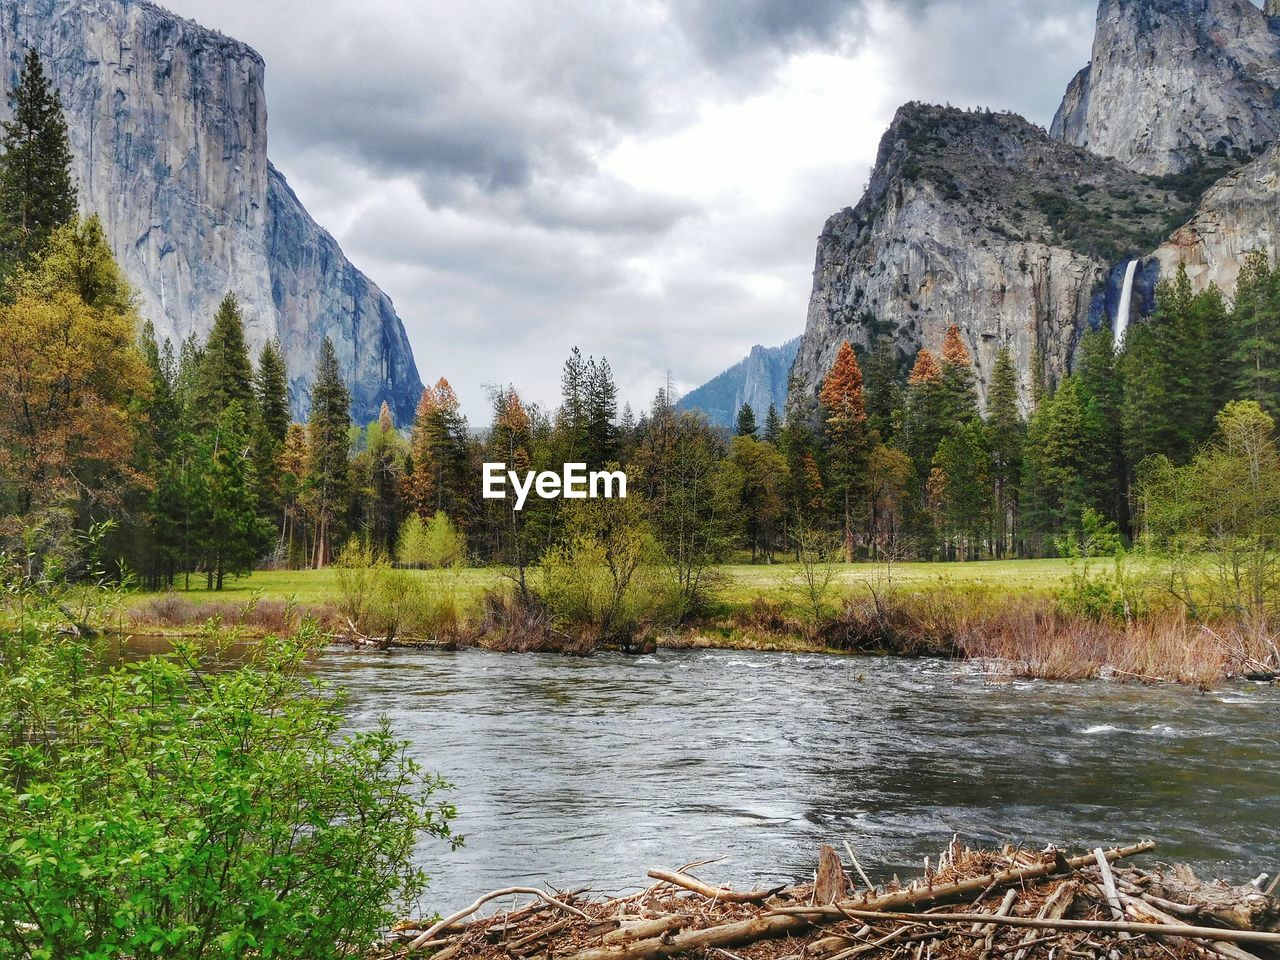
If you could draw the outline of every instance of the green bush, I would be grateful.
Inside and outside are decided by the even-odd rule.
[[[411,862],[412,849],[423,835],[449,841],[454,809],[432,796],[446,784],[420,770],[383,723],[371,733],[342,734],[341,696],[305,675],[302,662],[320,639],[310,625],[291,638],[268,638],[235,667],[210,663],[237,636],[213,632],[168,654],[109,666],[84,627],[68,625],[59,592],[10,576],[4,580],[6,603],[0,633],[0,958],[116,958],[340,957],[365,947],[421,894],[427,879]]]
[[[642,519],[638,498],[588,501],[570,512],[563,542],[547,551],[540,565],[537,595],[559,626],[580,634],[588,632],[602,639],[627,643],[652,629],[678,623],[682,610],[678,578],[648,523]]]
[[[424,522],[417,514],[413,514],[402,524],[397,547],[397,561],[407,567],[440,569],[465,566],[467,553],[466,539],[443,511],[437,511],[431,520]]]

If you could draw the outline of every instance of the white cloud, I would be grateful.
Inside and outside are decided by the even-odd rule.
[[[318,221],[333,232],[350,258],[392,296],[409,332],[424,381],[447,375],[475,420],[487,420],[483,383],[511,381],[531,400],[555,403],[561,362],[573,345],[610,359],[625,399],[645,403],[670,372],[682,388],[692,388],[742,357],[753,343],[783,343],[803,330],[816,237],[828,215],[858,201],[884,127],[902,100],[929,99],[1015,108],[1045,124],[1069,76],[1087,59],[1094,0],[1030,3],[1013,0],[821,0],[477,0],[423,4],[405,0],[169,0],[174,10],[254,45],[266,58],[272,158]]]

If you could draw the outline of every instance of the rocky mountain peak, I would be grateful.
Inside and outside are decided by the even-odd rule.
[[[1170,174],[1208,167],[1210,183],[1234,165],[1254,158],[1280,134],[1280,37],[1269,18],[1280,12],[1280,2],[1269,0],[1265,11],[1248,0],[1102,0],[1099,6],[1091,63],[1071,80],[1050,129],[1054,136],[1114,158],[1132,169],[1153,174]]]

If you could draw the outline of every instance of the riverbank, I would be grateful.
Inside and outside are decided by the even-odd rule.
[[[497,569],[405,572],[430,603],[402,619],[394,637],[370,637],[353,621],[339,571],[271,571],[252,574],[222,592],[199,590],[131,595],[125,607],[125,629],[159,635],[191,635],[211,621],[238,625],[248,636],[288,631],[303,617],[314,618],[339,641],[377,647],[471,647],[518,652],[588,653],[601,648],[641,652],[659,648],[944,657],[976,663],[989,675],[1053,680],[1116,679],[1206,686],[1229,679],[1273,680],[1280,669],[1280,655],[1270,634],[1231,620],[1194,622],[1175,608],[1154,606],[1136,616],[1098,604],[1088,581],[1081,587],[1080,566],[1061,560],[836,566],[824,601],[811,611],[798,597],[796,565],[732,566],[719,569],[723,584],[714,607],[695,621],[676,628],[650,629],[620,645],[586,631],[568,632],[557,629],[549,617],[512,602],[511,582]]]
[[[1280,950],[1280,906],[1266,882],[1236,886],[1201,881],[1185,866],[1146,871],[1130,861],[1155,849],[1151,841],[1072,854],[1056,848],[1035,852],[1007,846],[998,850],[971,849],[954,840],[912,880],[875,885],[847,842],[842,852],[826,844],[818,849],[810,883],[746,889],[708,882],[693,871],[716,870],[705,861],[673,870],[651,869],[647,876],[656,882],[637,893],[601,899],[583,890],[556,892],[523,885],[495,890],[437,922],[405,921],[397,925],[380,957],[429,954],[437,960],[497,960],[537,956],[582,960],[641,960],[718,955],[735,960],[777,960],[797,957],[838,960],[860,957],[944,958],[1055,957],[1212,957],[1227,960],[1254,960],[1258,952]],[[518,896],[533,897],[529,902],[476,920],[486,904]]]

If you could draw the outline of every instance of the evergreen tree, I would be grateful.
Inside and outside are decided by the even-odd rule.
[[[262,425],[267,435],[274,443],[283,445],[292,419],[289,405],[287,371],[278,340],[271,340],[264,346],[259,358],[255,384]]]
[[[588,362],[586,369],[584,408],[585,461],[590,469],[598,469],[617,458],[618,450],[618,431],[614,421],[617,417],[617,390],[609,363],[603,356],[598,363],[592,357]]]
[[[1128,501],[1122,427],[1123,385],[1117,369],[1112,330],[1103,327],[1085,334],[1081,341],[1076,373],[1079,390],[1086,405],[1083,437],[1082,466],[1085,495],[1088,505],[1110,520],[1124,527],[1128,526]]]
[[[901,442],[902,449],[911,457],[918,477],[928,477],[933,458],[942,435],[944,419],[943,378],[942,369],[929,349],[921,349],[918,353],[908,381]]]
[[[735,435],[755,437],[758,431],[758,427],[754,411],[750,404],[744,402],[737,413]]]
[[[935,494],[948,547],[947,559],[976,559],[987,536],[994,500],[991,479],[991,460],[988,448],[986,431],[980,421],[972,419],[943,437],[935,454],[931,476],[937,488]]]
[[[1086,404],[1073,377],[1067,376],[1054,393],[1044,398],[1029,422],[1024,458],[1022,515],[1024,524],[1043,548],[1052,548],[1054,536],[1062,532],[1079,529],[1082,512],[1088,504],[1083,470]]]
[[[976,378],[972,357],[959,332],[957,325],[951,323],[945,336],[942,352],[941,374],[939,390],[939,414],[941,418],[940,431],[945,436],[970,423],[978,414],[978,401],[975,382]]]
[[[1018,392],[1018,379],[1009,348],[1005,347],[997,353],[988,398],[988,414],[987,423],[995,515],[996,520],[994,542],[996,554],[1002,556],[1014,547],[1017,527],[1018,491],[1026,429],[1020,410]]]
[[[1236,369],[1235,386],[1237,395],[1253,400],[1273,415],[1280,414],[1280,271],[1275,271],[1264,251],[1254,251],[1248,255],[1239,275],[1231,318],[1234,345],[1233,358]]]
[[[844,341],[839,348],[834,363],[824,379],[819,396],[826,415],[827,460],[831,481],[831,491],[841,505],[843,516],[845,562],[853,559],[855,511],[863,504],[866,478],[866,463],[870,448],[867,431],[862,374],[856,355],[848,341]]]
[[[209,589],[222,590],[226,576],[248,573],[256,560],[263,555],[272,539],[272,525],[260,517],[256,494],[256,480],[250,455],[250,426],[240,402],[233,402],[220,413],[216,422],[203,436],[199,456],[196,525],[200,553]]]
[[[896,345],[886,338],[878,338],[869,353],[864,367],[865,381],[865,398],[869,430],[875,431],[884,443],[892,442],[901,420],[904,400]]]
[[[243,414],[253,423],[258,419],[258,411],[254,372],[244,334],[243,318],[234,294],[228,293],[221,302],[215,317],[213,327],[205,344],[196,386],[195,411],[200,423],[213,424],[232,403],[240,404]]]
[[[312,390],[312,408],[308,428],[307,504],[315,527],[313,564],[318,568],[330,563],[333,545],[340,532],[341,518],[348,499],[348,435],[351,425],[349,392],[343,380],[332,341],[327,336],[323,342]]]
[[[1127,332],[1122,366],[1124,383],[1123,423],[1127,461],[1133,469],[1149,456],[1163,454],[1176,463],[1185,463],[1212,432],[1215,414],[1227,398],[1232,385],[1225,305],[1216,287],[1194,294],[1185,268],[1181,266],[1173,279],[1161,281],[1156,292],[1156,310],[1151,319]]]
[[[767,442],[775,446],[779,445],[783,428],[782,422],[775,405],[771,403],[766,414],[762,437]]]
[[[77,198],[70,171],[72,159],[60,96],[45,75],[43,63],[34,49],[29,48],[15,88],[8,95],[13,117],[3,124],[3,135],[0,139],[0,258],[6,273],[38,251],[56,228],[72,220],[76,214]]]
[[[587,432],[588,412],[589,370],[579,348],[574,345],[562,371],[562,402],[557,414],[557,424],[565,440],[565,462],[586,462],[588,442]]]
[[[406,495],[410,506],[425,523],[439,512],[444,512],[453,523],[465,528],[469,519],[469,491],[471,483],[468,461],[467,424],[460,411],[457,397],[448,381],[442,376],[434,386],[425,389],[419,403],[410,437],[409,472],[406,481]]]
[[[359,473],[362,481],[361,500],[358,511],[368,536],[368,542],[385,556],[394,556],[398,531],[406,513],[401,495],[405,482],[406,445],[396,429],[389,406],[385,400],[381,406],[378,420],[368,425],[365,435],[365,449],[361,452]]]

